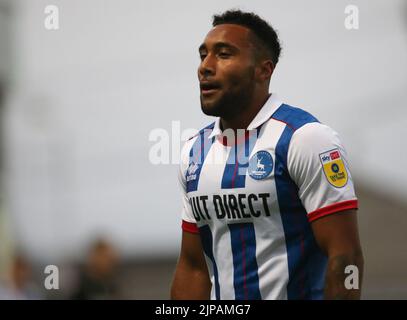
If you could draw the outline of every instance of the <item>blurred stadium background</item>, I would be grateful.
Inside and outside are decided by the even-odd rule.
[[[149,159],[150,148],[156,143],[148,138],[153,129],[164,128],[171,135],[172,121],[180,121],[181,130],[202,127],[211,120],[200,113],[196,68],[199,62],[197,49],[210,27],[212,15],[233,7],[255,11],[277,28],[283,44],[283,55],[272,80],[271,89],[291,104],[302,106],[339,132],[347,147],[360,203],[359,220],[365,263],[363,299],[407,299],[407,172],[404,168],[407,151],[405,140],[407,130],[407,2],[402,0],[363,0],[326,2],[322,0],[296,1],[221,1],[194,2],[183,0],[168,1],[30,0],[0,0],[0,108],[1,116],[0,269],[0,298],[92,298],[167,299],[180,244],[180,205],[175,164],[153,165]],[[59,290],[44,290],[44,268],[48,265],[58,265],[61,284]],[[348,30],[344,27],[345,7],[351,3],[359,8],[359,30]],[[46,30],[44,9],[49,3],[59,8],[59,30]],[[171,142],[170,160],[176,162],[179,142],[176,136]]]

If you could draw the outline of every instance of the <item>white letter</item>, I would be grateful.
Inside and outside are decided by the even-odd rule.
[[[169,164],[169,136],[167,132],[163,129],[155,129],[150,132],[149,141],[156,141],[160,139],[157,143],[150,148],[149,159],[152,164]]]
[[[57,6],[53,5],[49,5],[45,7],[44,12],[45,14],[49,14],[47,15],[44,21],[44,25],[47,30],[55,30],[59,29],[59,10]]]
[[[45,274],[51,274],[45,278],[44,285],[47,290],[55,289],[59,289],[59,271],[57,266],[53,265],[47,265],[44,271]]]
[[[359,289],[359,276],[358,267],[354,265],[347,265],[345,269],[345,273],[347,274],[351,273],[350,275],[345,278],[345,282],[344,284],[346,289],[350,290],[353,289]]]
[[[345,28],[348,30],[355,29],[359,29],[359,11],[357,6],[355,5],[349,5],[345,7],[345,14],[348,14],[344,21]]]

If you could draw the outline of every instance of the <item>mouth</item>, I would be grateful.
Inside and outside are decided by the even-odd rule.
[[[220,89],[220,85],[218,83],[212,82],[201,82],[200,84],[201,94],[204,96],[212,95]]]

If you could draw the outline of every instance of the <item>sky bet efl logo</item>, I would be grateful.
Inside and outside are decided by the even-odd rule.
[[[325,175],[330,184],[338,188],[345,186],[348,180],[348,175],[343,161],[340,153],[338,149],[334,149],[320,154],[321,161]]]

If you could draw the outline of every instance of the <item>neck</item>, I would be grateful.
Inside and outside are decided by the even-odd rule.
[[[228,119],[221,118],[220,121],[222,131],[228,129],[232,129],[235,131],[238,129],[246,129],[269,98],[271,94],[266,91],[261,94],[254,94],[254,98],[248,107],[242,112],[236,115],[235,117]]]

